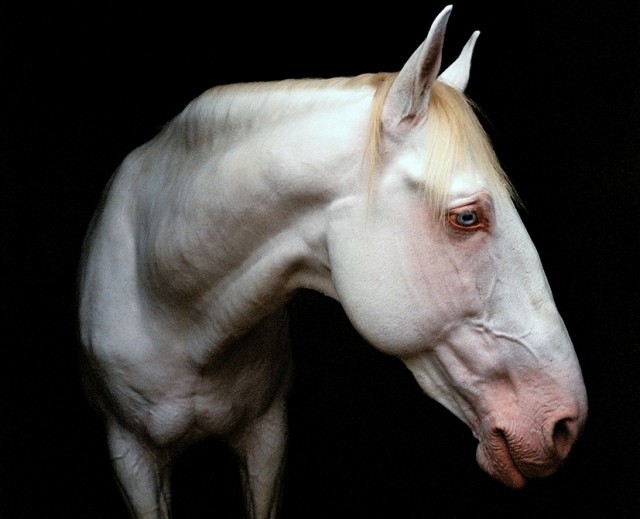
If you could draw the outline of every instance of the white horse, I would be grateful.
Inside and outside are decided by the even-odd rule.
[[[165,518],[170,516],[170,471],[173,459],[188,445],[212,434],[224,438],[240,459],[248,516],[257,519],[276,517],[286,438],[285,402],[292,369],[285,304],[299,287],[313,289],[339,300],[356,329],[375,347],[404,361],[422,389],[469,426],[478,441],[477,460],[483,469],[512,488],[554,472],[566,457],[586,419],[587,401],[580,368],[569,337],[556,308],[538,256],[513,203],[514,194],[465,95],[476,31],[457,60],[438,77],[449,6],[437,16],[426,39],[397,74],[370,74],[357,77],[236,85],[214,88],[193,101],[150,142],[130,153],[114,176],[89,232],[81,271],[80,320],[86,390],[104,417],[113,467],[134,518]]]

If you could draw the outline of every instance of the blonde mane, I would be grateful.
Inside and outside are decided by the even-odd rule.
[[[435,216],[442,216],[447,210],[448,194],[453,172],[457,169],[472,166],[485,174],[490,186],[498,192],[517,201],[517,196],[513,187],[497,158],[486,133],[475,113],[476,106],[461,92],[440,81],[437,81],[432,85],[426,120],[427,137],[426,146],[426,162],[424,166],[425,192],[426,200]],[[380,74],[379,84],[374,95],[367,147],[364,160],[367,164],[370,187],[374,179],[375,166],[382,162],[382,124],[381,117],[385,99],[397,75],[398,74]]]

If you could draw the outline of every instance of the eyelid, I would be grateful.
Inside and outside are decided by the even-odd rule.
[[[481,205],[485,207],[490,207],[493,205],[492,196],[487,191],[481,191],[467,196],[457,196],[453,198],[450,198],[449,205],[449,211],[460,210],[466,207],[478,205]]]

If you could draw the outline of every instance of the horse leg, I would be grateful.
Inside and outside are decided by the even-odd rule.
[[[113,421],[107,427],[108,443],[112,462],[120,488],[129,507],[131,515],[134,519],[170,519],[170,464],[168,459],[163,459],[143,444],[131,433]]]
[[[267,412],[255,421],[245,430],[240,439],[233,442],[232,446],[241,459],[241,473],[245,495],[247,511],[251,519],[276,519],[280,503],[281,484],[286,448],[286,421],[285,400],[284,396],[278,396]]]

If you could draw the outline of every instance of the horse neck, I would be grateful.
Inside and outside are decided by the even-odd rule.
[[[260,114],[254,106],[254,117],[247,117],[247,107],[241,107],[236,118],[229,107],[224,117],[217,113],[208,135],[196,132],[185,123],[190,107],[165,134],[165,142],[159,142],[160,149],[192,148],[173,155],[163,173],[172,190],[163,189],[160,199],[173,191],[174,199],[155,202],[155,206],[171,212],[171,218],[155,217],[145,248],[153,257],[148,275],[155,295],[171,307],[191,300],[189,311],[196,316],[216,308],[216,315],[207,315],[206,320],[220,330],[233,330],[236,324],[246,327],[248,318],[257,320],[281,306],[297,288],[311,288],[335,297],[325,239],[326,216],[329,206],[367,184],[362,164],[372,92],[365,89],[347,89],[340,92],[291,92],[292,101],[281,93],[264,95]],[[188,142],[188,134],[197,135],[200,143]],[[185,179],[184,170],[195,171]]]

